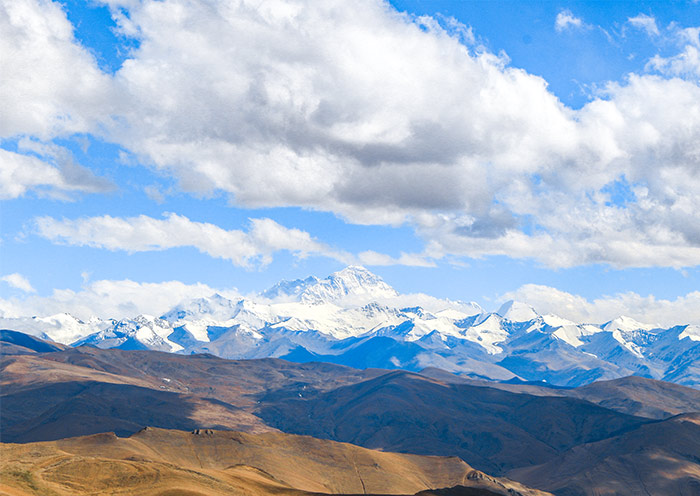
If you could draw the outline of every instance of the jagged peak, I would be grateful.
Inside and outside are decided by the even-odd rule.
[[[316,303],[334,301],[349,297],[358,297],[376,299],[396,297],[400,294],[380,277],[361,266],[352,265],[333,273],[326,278],[306,287],[300,295],[301,300],[308,303]]]
[[[321,280],[314,276],[309,276],[304,279],[282,280],[261,293],[260,292],[260,297],[272,300],[282,298],[295,298],[308,286],[318,283]]]
[[[215,293],[209,296],[193,298],[188,300],[183,301],[164,314],[159,317],[170,322],[182,320],[183,318],[201,315],[209,315],[224,320],[229,319],[240,305],[240,300],[232,300],[218,293]]]
[[[375,279],[380,277],[376,275],[363,266],[357,265],[350,265],[342,269],[331,274],[329,277],[337,276],[338,277],[344,277],[349,275],[356,276],[358,275],[374,277]]]

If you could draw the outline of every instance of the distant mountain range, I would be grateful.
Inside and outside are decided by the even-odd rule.
[[[70,346],[88,345],[129,350],[146,349],[184,354],[208,353],[228,359],[278,357],[297,362],[322,361],[356,367],[399,368],[414,371],[435,367],[464,376],[489,380],[543,382],[559,386],[580,386],[602,379],[610,379],[634,375],[700,388],[700,326],[686,324],[661,329],[623,316],[603,324],[575,323],[553,315],[540,315],[529,305],[512,301],[505,304],[496,312],[485,312],[478,304],[434,298],[426,295],[402,295],[376,275],[361,267],[351,266],[324,279],[313,277],[292,281],[283,281],[255,297],[230,300],[218,294],[181,303],[160,317],[144,315],[118,320],[93,319],[82,321],[68,314],[41,317],[0,319],[0,327],[24,332]]]

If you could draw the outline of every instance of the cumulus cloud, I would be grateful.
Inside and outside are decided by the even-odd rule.
[[[622,315],[631,317],[639,322],[666,327],[682,324],[700,324],[700,291],[695,291],[671,300],[659,299],[652,295],[644,296],[631,292],[603,297],[592,300],[551,287],[542,285],[527,284],[514,291],[504,294],[501,299],[522,301],[529,304],[542,314],[552,313],[576,322],[604,323]]]
[[[31,135],[46,139],[58,135],[94,131],[94,123],[103,120],[113,98],[111,78],[100,71],[93,56],[76,42],[73,32],[73,25],[68,21],[60,3],[43,0],[1,0],[0,5],[0,65],[3,69],[3,76],[0,80],[0,106],[3,110],[3,118],[0,122],[0,136]]]
[[[634,27],[640,29],[644,31],[650,36],[659,36],[660,32],[657,25],[655,17],[645,14],[640,13],[636,16],[628,18],[628,23]]]
[[[18,273],[12,273],[0,277],[0,279],[12,287],[20,290],[26,293],[32,293],[37,292],[26,277]]]
[[[217,289],[201,283],[188,284],[178,281],[169,281],[157,283],[136,282],[129,280],[99,280],[86,285],[78,291],[67,289],[56,289],[50,296],[40,296],[34,295],[24,298],[0,299],[0,317],[11,318],[29,316],[38,316],[43,317],[66,312],[84,320],[94,316],[105,319],[133,317],[141,314],[160,316],[179,303],[192,298],[208,297],[217,292],[228,298],[234,299],[240,296],[235,288]]]
[[[18,153],[0,148],[0,199],[11,199],[23,196],[31,190],[37,195],[66,200],[72,199],[76,193],[102,193],[112,191],[115,187],[110,181],[96,176],[88,169],[73,162],[71,153],[61,147],[49,146],[29,140],[21,140],[18,144],[18,150],[33,154]]]
[[[436,23],[410,18],[379,2],[278,2],[254,8],[244,2],[236,6],[146,2],[130,9],[130,22],[140,28],[141,47],[118,73],[129,83],[137,110],[126,120],[138,123],[120,138],[143,157],[180,178],[183,188],[195,191],[224,190],[241,206],[297,205],[331,211],[357,223],[413,224],[435,253],[481,256],[498,253],[535,258],[553,267],[603,261],[617,266],[686,265],[700,264],[700,246],[687,216],[699,206],[696,194],[700,116],[687,114],[688,104],[700,98],[700,89],[690,81],[671,81],[651,76],[633,76],[623,84],[610,84],[604,95],[577,112],[567,108],[550,93],[544,80],[508,66],[505,59],[465,46]],[[627,205],[615,204],[605,192],[615,183],[627,181],[635,199]],[[254,40],[265,40],[266,51],[262,56]],[[151,116],[146,127],[138,124],[141,113]],[[643,15],[631,22],[643,26]]]
[[[473,37],[456,34],[454,27],[427,17],[413,18],[378,0],[316,2],[307,0],[219,2],[180,0],[108,1],[123,35],[137,37],[140,44],[113,77],[102,74],[87,53],[73,40],[70,25],[56,3],[21,0],[25,22],[10,22],[9,41],[28,36],[38,43],[26,46],[28,61],[41,57],[46,44],[53,46],[50,56],[86,65],[81,87],[88,97],[81,103],[27,78],[28,68],[13,60],[27,89],[12,85],[15,96],[52,104],[25,123],[11,106],[10,131],[48,136],[86,130],[119,144],[146,164],[176,177],[182,189],[197,194],[224,191],[235,205],[246,207],[295,206],[333,212],[352,222],[414,226],[434,256],[457,255],[475,257],[497,254],[533,258],[550,266],[569,266],[594,262],[620,266],[684,266],[700,264],[700,235],[694,213],[700,209],[700,148],[700,88],[694,78],[667,78],[680,70],[669,63],[666,72],[631,76],[621,83],[610,83],[600,96],[578,110],[566,107],[551,93],[543,79],[508,65],[508,59],[471,45]],[[629,23],[654,35],[659,32],[655,19],[642,15],[629,19]],[[52,20],[61,28],[49,38],[33,34],[31,26]],[[576,18],[562,11],[561,26],[576,27]],[[627,189],[626,201],[618,201],[613,191]]]
[[[2,111],[0,122],[0,139],[30,136],[45,142],[55,137],[94,131],[97,124],[108,118],[114,97],[111,78],[100,71],[92,55],[77,43],[73,34],[73,26],[67,19],[60,4],[48,1],[20,0],[2,0],[0,4],[0,66],[4,75],[0,78],[0,107]],[[36,188],[40,193],[67,198],[72,191],[103,192],[113,188],[105,181],[97,178],[88,170],[67,160],[66,154],[28,154],[20,148],[16,153],[0,149],[0,194],[3,199],[14,198]]]
[[[573,15],[573,13],[569,10],[561,10],[557,15],[555,21],[555,30],[558,32],[562,32],[568,29],[579,29],[587,26],[580,18]]]

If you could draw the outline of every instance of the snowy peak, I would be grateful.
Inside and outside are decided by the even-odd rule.
[[[316,276],[310,276],[305,279],[297,279],[292,281],[284,280],[277,283],[273,286],[259,295],[262,297],[271,300],[283,300],[293,301],[298,299],[300,294],[308,287],[319,283],[320,281]]]
[[[56,342],[69,345],[83,337],[111,325],[111,321],[103,321],[94,317],[85,322],[68,313],[58,313],[58,314],[42,317],[38,317],[0,318],[0,326],[37,336],[50,339]]]
[[[539,315],[532,306],[518,301],[510,300],[501,306],[497,313],[502,317],[513,322],[525,322],[536,319]]]
[[[165,314],[161,318],[169,322],[176,322],[184,320],[212,319],[217,320],[227,320],[237,313],[238,309],[238,302],[235,302],[217,293],[209,297],[197,298],[181,303]]]
[[[101,348],[140,349],[149,349],[170,352],[181,351],[183,347],[168,340],[168,336],[172,333],[172,329],[167,321],[147,315],[140,315],[132,319],[124,319],[114,322],[111,326],[90,335],[76,342],[73,346],[90,345]]]
[[[610,321],[602,326],[603,330],[611,332],[615,331],[630,332],[638,330],[651,330],[654,326],[652,325],[641,323],[627,316],[621,316]]]
[[[679,334],[678,339],[681,340],[687,337],[691,341],[700,341],[700,326],[696,325],[687,325],[681,333]]]
[[[386,283],[378,276],[360,266],[350,266],[340,271],[332,274],[326,278],[308,286],[299,294],[302,302],[314,304],[338,301],[346,298],[370,301],[375,299],[392,298],[399,296],[398,292]]]

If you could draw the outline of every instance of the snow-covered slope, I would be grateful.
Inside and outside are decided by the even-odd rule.
[[[700,386],[700,327],[686,325],[660,329],[623,316],[601,325],[575,323],[554,315],[539,315],[533,307],[521,302],[509,301],[493,313],[485,312],[475,304],[436,299],[425,295],[402,295],[376,275],[361,267],[351,266],[322,279],[311,277],[294,281],[282,281],[256,297],[231,300],[218,294],[183,302],[159,317],[141,315],[134,318],[81,321],[67,314],[17,319],[0,319],[0,326],[51,339],[65,344],[90,345],[106,348],[151,349],[180,353],[206,352],[229,358],[281,357],[298,361],[321,360],[359,367],[397,367],[415,370],[432,366],[471,376],[500,380],[514,378],[573,386],[633,374],[674,381],[691,386]]]

